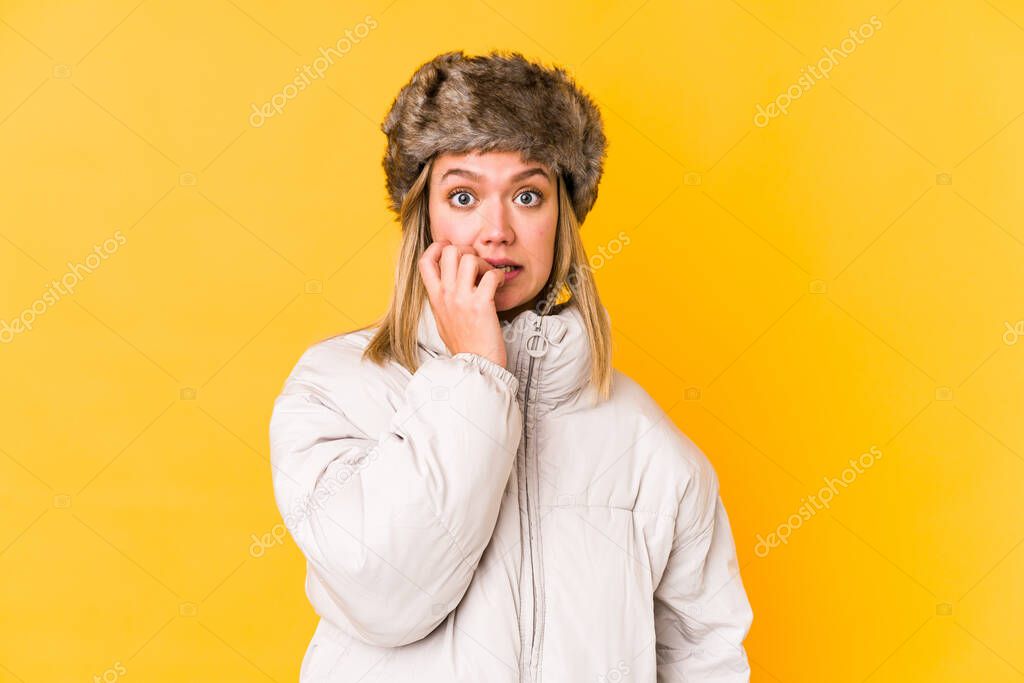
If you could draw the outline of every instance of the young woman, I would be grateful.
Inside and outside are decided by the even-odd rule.
[[[291,534],[308,561],[307,596],[321,619],[300,668],[303,681],[480,682],[749,681],[749,668],[743,643],[753,617],[739,574],[733,538],[713,466],[638,384],[611,366],[610,327],[578,232],[595,199],[607,148],[598,109],[562,69],[539,66],[516,53],[468,57],[460,51],[441,55],[421,66],[397,96],[382,127],[389,140],[384,162],[391,208],[398,213],[403,234],[391,307],[378,324],[317,342],[303,353],[275,402],[270,428],[275,496]]]

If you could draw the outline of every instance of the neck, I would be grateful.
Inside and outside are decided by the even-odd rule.
[[[540,298],[539,294],[532,299],[518,306],[508,309],[503,310],[498,312],[498,319],[502,322],[509,322],[522,312],[535,307]]]

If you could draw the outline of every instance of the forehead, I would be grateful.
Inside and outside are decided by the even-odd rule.
[[[439,178],[449,171],[457,169],[480,176],[485,180],[500,182],[513,177],[532,168],[540,168],[551,181],[551,170],[547,165],[527,159],[518,151],[494,151],[482,152],[472,151],[461,153],[444,152],[438,155],[433,166],[432,174],[435,178]],[[467,178],[462,174],[452,174],[448,178]],[[536,174],[533,178],[541,178]]]

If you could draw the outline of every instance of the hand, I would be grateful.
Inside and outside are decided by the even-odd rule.
[[[440,335],[452,355],[462,352],[472,352],[489,359],[503,367],[507,363],[505,345],[494,301],[497,288],[504,284],[504,273],[481,258],[473,247],[465,245],[455,245],[448,240],[441,240],[428,246],[417,264],[424,283]]]

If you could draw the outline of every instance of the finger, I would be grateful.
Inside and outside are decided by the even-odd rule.
[[[494,270],[494,267],[478,256],[474,254],[465,254],[460,257],[457,286],[460,290],[471,294],[476,288],[480,276],[489,270]]]
[[[441,282],[442,288],[447,292],[453,292],[457,291],[457,277],[459,262],[463,253],[476,253],[472,248],[464,245],[456,245],[450,244],[443,247],[442,253],[440,258]]]
[[[440,279],[441,275],[438,262],[444,243],[435,242],[428,246],[424,251],[418,261],[418,267],[426,289],[431,298],[435,296],[440,286],[441,281]]]
[[[454,288],[454,269],[456,265],[459,252],[457,247],[449,244],[442,247],[439,258],[440,277],[441,289],[446,292],[451,292]]]
[[[491,269],[483,274],[476,290],[478,295],[487,297],[489,301],[493,301],[496,295],[496,290],[503,285],[505,276],[504,272],[492,267]]]

